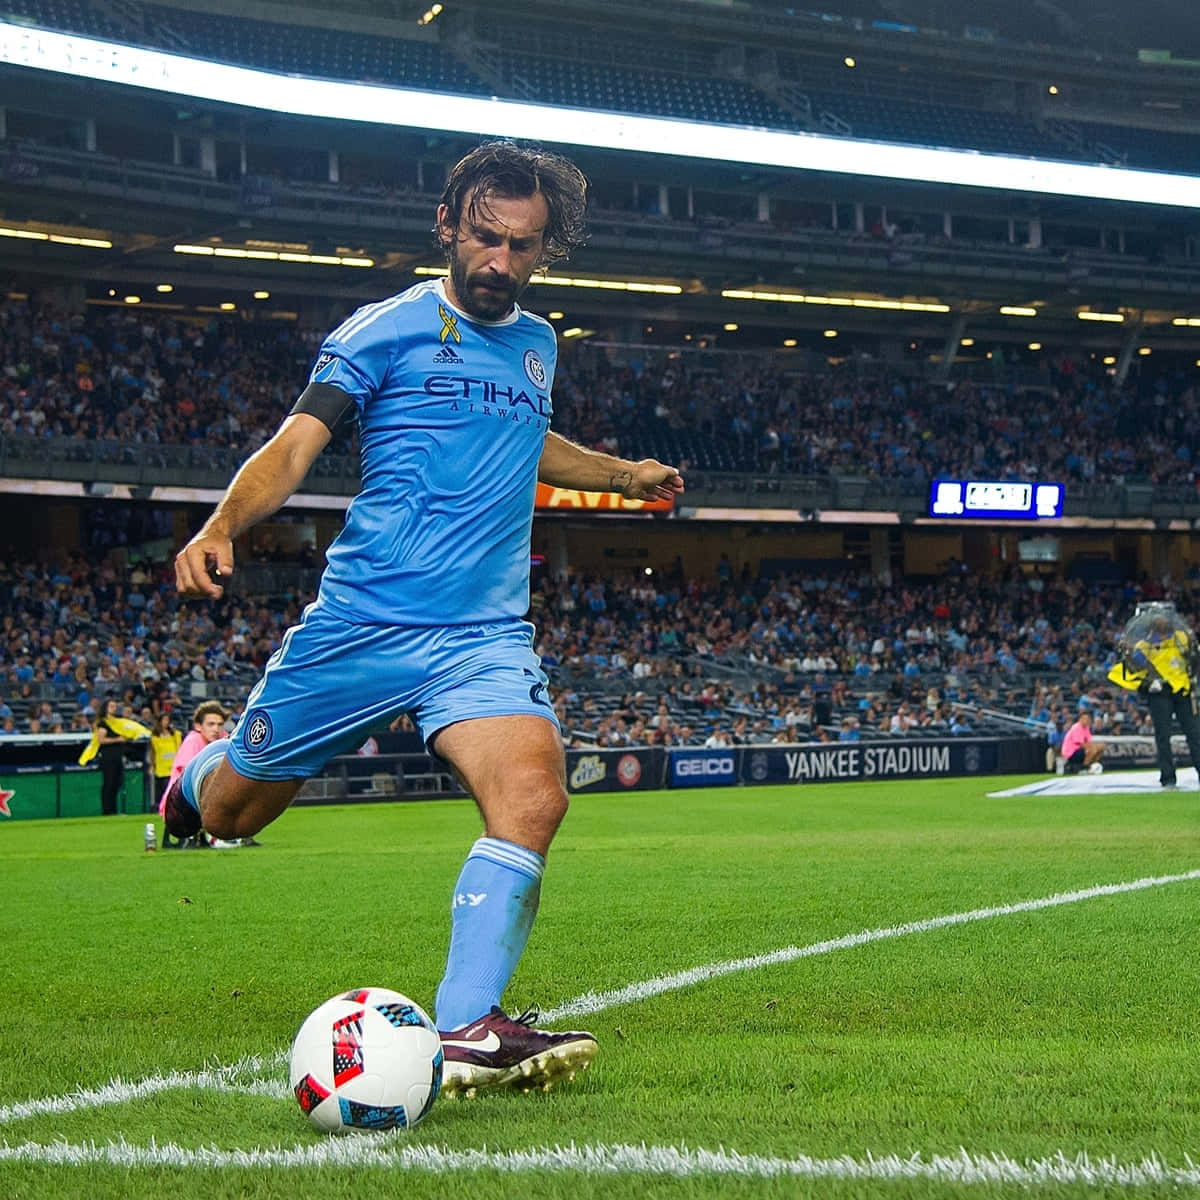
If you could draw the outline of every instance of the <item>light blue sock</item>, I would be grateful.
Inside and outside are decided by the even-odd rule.
[[[452,901],[452,925],[447,967],[436,997],[436,1025],[441,1031],[455,1030],[488,1013],[499,1002],[525,948],[537,910],[545,861],[538,853],[507,841],[483,836],[473,845],[459,876]]]
[[[198,795],[203,780],[225,759],[229,746],[228,739],[222,738],[210,743],[200,750],[187,764],[181,776],[181,795],[199,813]]]

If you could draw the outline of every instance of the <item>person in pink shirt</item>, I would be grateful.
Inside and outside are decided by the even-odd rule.
[[[189,761],[207,745],[226,736],[224,725],[227,715],[219,701],[211,700],[200,703],[193,713],[191,729],[183,739],[175,755],[167,785],[160,797],[159,811],[162,815],[163,798],[170,787],[181,774]],[[187,839],[181,839],[178,846],[187,845]],[[165,834],[164,846],[168,845]]]
[[[1098,775],[1103,769],[1100,760],[1106,750],[1106,745],[1094,739],[1091,727],[1092,718],[1090,711],[1083,710],[1079,712],[1077,721],[1068,729],[1063,739],[1062,752],[1065,762],[1065,770],[1069,773],[1077,773],[1085,769]]]

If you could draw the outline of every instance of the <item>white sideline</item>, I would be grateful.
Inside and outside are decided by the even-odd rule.
[[[14,1103],[0,1107],[0,1124],[46,1114],[62,1114],[110,1104],[124,1103],[171,1090],[193,1088],[283,1097],[290,1094],[284,1082],[260,1078],[264,1071],[275,1070],[285,1061],[285,1055],[277,1054],[264,1058],[257,1056],[247,1057],[227,1066],[191,1072],[175,1071],[130,1082],[115,1078],[100,1086],[63,1095]]]
[[[1070,904],[1103,896],[1120,894],[1200,879],[1200,868],[1185,873],[1144,878],[1130,882],[1102,885],[1012,904],[988,907],[866,931],[800,947],[787,947],[764,954],[705,965],[603,992],[588,992],[555,1008],[542,1011],[541,1018],[548,1023],[565,1018],[591,1015],[618,1005],[635,1002],[722,976],[851,948],[870,943],[996,917],[1040,910]]]
[[[920,1180],[975,1184],[1072,1184],[1092,1186],[1200,1186],[1200,1168],[1188,1157],[1183,1166],[1172,1166],[1153,1156],[1134,1162],[1059,1153],[1047,1158],[1016,1160],[1002,1154],[974,1155],[962,1150],[952,1155],[880,1156],[819,1158],[803,1155],[785,1158],[674,1146],[619,1145],[568,1145],[509,1151],[454,1150],[444,1147],[411,1145],[404,1133],[326,1139],[293,1148],[223,1150],[213,1147],[194,1149],[168,1143],[139,1147],[123,1142],[0,1145],[0,1162],[73,1166],[98,1164],[132,1168],[363,1168],[437,1173],[488,1170],[511,1174],[538,1171],[592,1175],[636,1174],[678,1178],[709,1177],[836,1179],[893,1181]]]

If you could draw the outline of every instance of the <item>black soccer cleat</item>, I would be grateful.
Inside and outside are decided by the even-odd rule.
[[[199,813],[183,797],[181,787],[182,775],[170,785],[165,795],[162,808],[165,828],[168,834],[177,839],[184,840],[192,839],[200,833],[202,825]]]
[[[552,1032],[533,1028],[539,1013],[530,1009],[513,1020],[494,1006],[487,1015],[458,1030],[440,1033],[444,1055],[442,1091],[443,1095],[473,1097],[477,1091],[511,1085],[527,1092],[535,1090],[549,1091],[557,1081],[573,1079],[578,1071],[588,1069],[598,1050],[596,1039],[587,1032]]]

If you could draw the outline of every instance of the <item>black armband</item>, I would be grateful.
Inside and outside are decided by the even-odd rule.
[[[298,398],[290,411],[289,415],[303,413],[316,417],[332,432],[354,402],[349,395],[334,385],[316,382],[310,382]]]

